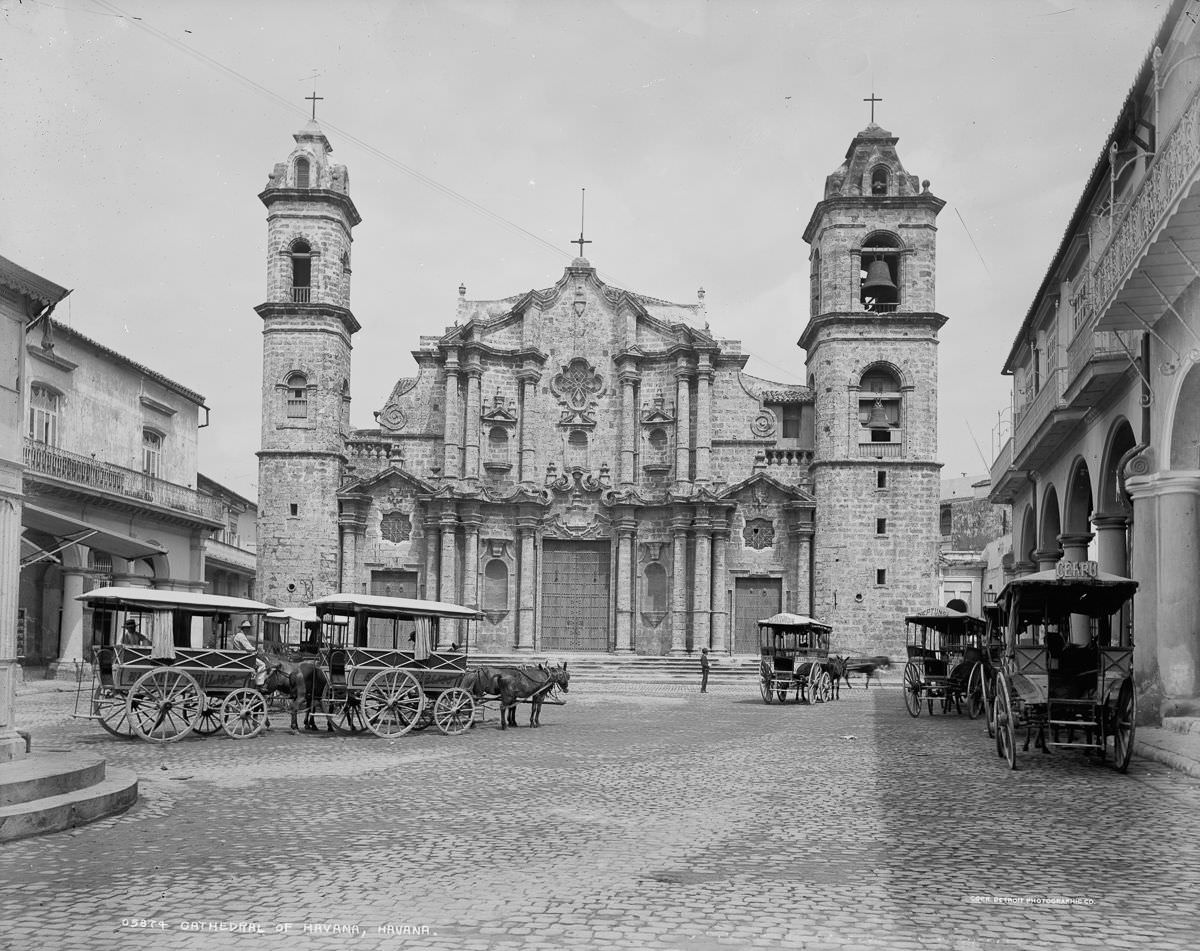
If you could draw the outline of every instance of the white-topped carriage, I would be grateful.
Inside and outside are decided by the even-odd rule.
[[[254,600],[189,592],[133,587],[101,587],[79,597],[92,611],[93,674],[87,712],[79,712],[84,702],[80,679],[75,715],[98,720],[103,728],[117,737],[167,741],[178,740],[194,732],[204,736],[221,731],[239,739],[260,733],[267,719],[266,702],[255,684],[262,617],[276,608]],[[234,644],[235,633],[242,623],[249,622],[249,651]]]
[[[932,716],[936,702],[943,713],[966,711],[973,720],[985,710],[984,685],[986,655],[983,643],[986,623],[983,619],[947,607],[935,606],[906,616],[906,662],[903,679],[905,706],[912,717],[919,717],[923,703]]]
[[[781,703],[786,702],[788,691],[795,691],[795,702],[824,702],[832,697],[832,679],[826,667],[829,655],[831,627],[808,616],[784,612],[758,621],[760,637],[760,692],[765,703],[777,698]]]

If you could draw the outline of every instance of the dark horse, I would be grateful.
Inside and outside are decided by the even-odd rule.
[[[569,688],[569,674],[565,661],[560,667],[548,667],[541,665],[534,667],[495,667],[479,668],[479,672],[471,682],[479,687],[466,689],[480,689],[483,694],[498,696],[500,700],[500,727],[503,731],[509,726],[516,726],[516,707],[519,699],[528,699],[531,706],[529,727],[540,726],[540,713],[546,695],[556,688],[567,692]]]
[[[304,724],[305,730],[317,730],[314,711],[319,707],[324,711],[321,699],[327,682],[324,671],[312,661],[293,662],[279,656],[268,654],[266,677],[260,689],[265,697],[277,692],[285,694],[290,699],[291,731],[298,732],[298,711],[302,703],[306,711]],[[327,730],[333,732],[333,725],[327,720]]]
[[[832,687],[832,694],[835,699],[840,698],[840,683],[845,681],[849,690],[850,688],[848,677],[848,657],[833,654],[825,664],[825,669],[830,675]]]

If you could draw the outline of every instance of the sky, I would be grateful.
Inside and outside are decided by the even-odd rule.
[[[950,319],[940,333],[939,455],[945,477],[985,475],[1003,433],[1012,387],[999,371],[1166,9],[1166,0],[857,0],[286,0],[0,0],[0,254],[74,291],[55,315],[73,328],[205,396],[212,424],[200,431],[200,470],[234,490],[255,499],[260,431],[261,321],[253,309],[266,295],[266,210],[256,197],[310,115],[315,71],[318,114],[363,220],[355,230],[351,307],[363,329],[354,338],[351,425],[371,428],[396,379],[416,374],[410,351],[453,324],[459,284],[471,299],[499,298],[554,284],[577,251],[581,188],[586,188],[587,257],[605,281],[652,297],[692,304],[703,286],[712,333],[742,341],[750,373],[785,383],[804,383],[804,354],[796,344],[808,317],[808,252],[802,231],[854,135],[868,124],[873,93],[878,123],[896,135],[902,164],[948,203],[939,216],[936,309]]]

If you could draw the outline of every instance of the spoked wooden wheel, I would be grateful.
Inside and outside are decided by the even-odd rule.
[[[111,687],[100,687],[94,694],[92,702],[92,715],[98,719],[102,727],[113,736],[123,739],[132,739],[137,735],[128,717],[127,697],[117,693]]]
[[[1127,771],[1131,760],[1134,743],[1136,712],[1136,696],[1132,678],[1125,678],[1120,687],[1113,716],[1112,730],[1114,745],[1114,764],[1118,771],[1123,773]]]
[[[815,701],[824,703],[832,700],[832,681],[828,673],[821,670],[810,684],[811,696]]]
[[[760,691],[764,701],[769,705],[773,698],[772,681],[771,669],[764,663],[760,668]]]
[[[1016,769],[1015,727],[1012,702],[1007,680],[1002,673],[996,677],[995,711],[996,748],[998,755],[1005,759],[1010,769]]]
[[[425,696],[417,679],[408,670],[392,669],[377,674],[368,682],[361,695],[362,716],[368,728],[378,736],[392,738],[405,734],[419,721],[425,705]]]
[[[202,706],[196,718],[193,728],[195,733],[202,736],[212,735],[221,730],[223,725],[222,716],[222,704],[219,698],[211,697],[206,695]]]
[[[236,739],[250,738],[257,735],[264,729],[267,719],[267,706],[265,697],[256,688],[244,687],[232,691],[224,700],[220,706],[220,724],[228,735]]]
[[[982,682],[982,696],[987,733],[989,738],[994,738],[995,734],[995,677],[991,675],[990,671],[984,671]]]
[[[327,683],[323,691],[321,701],[327,721],[337,733],[348,735],[353,735],[365,731],[367,727],[362,715],[360,696],[356,692],[350,691],[344,686]]]
[[[442,733],[448,735],[459,735],[467,731],[473,723],[475,712],[475,703],[471,693],[462,688],[455,687],[442,692],[435,702],[433,715],[435,724]]]
[[[922,681],[920,669],[912,662],[906,664],[904,672],[904,682],[903,686],[905,703],[910,716],[916,718],[920,716],[921,710],[921,697]]]
[[[967,713],[970,719],[978,719],[985,709],[984,690],[983,682],[984,672],[982,663],[977,663],[972,667],[967,683]]]
[[[144,739],[165,742],[178,740],[192,733],[205,703],[204,694],[195,679],[187,672],[170,667],[162,667],[143,674],[130,689],[127,700],[127,716],[137,735]]]

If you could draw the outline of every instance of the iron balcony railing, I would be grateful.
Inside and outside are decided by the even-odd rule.
[[[1067,373],[1066,388],[1071,387],[1092,360],[1104,360],[1116,358],[1127,358],[1131,355],[1136,356],[1140,351],[1142,331],[1086,331],[1076,335],[1068,347],[1067,356]]]
[[[308,303],[311,299],[311,286],[292,286],[292,301],[298,303]]]
[[[1004,442],[992,464],[989,473],[991,485],[996,486],[1013,465],[1013,441],[1011,437]]]
[[[1046,379],[1038,391],[1028,403],[1014,413],[1014,429],[1013,440],[1014,452],[1019,453],[1039,426],[1044,422],[1051,413],[1060,407],[1065,389],[1066,367],[1058,367],[1049,372]]]
[[[24,444],[24,464],[30,471],[77,485],[172,509],[223,523],[228,521],[229,507],[219,500],[190,488],[165,481],[140,472],[69,452],[25,437]]]

